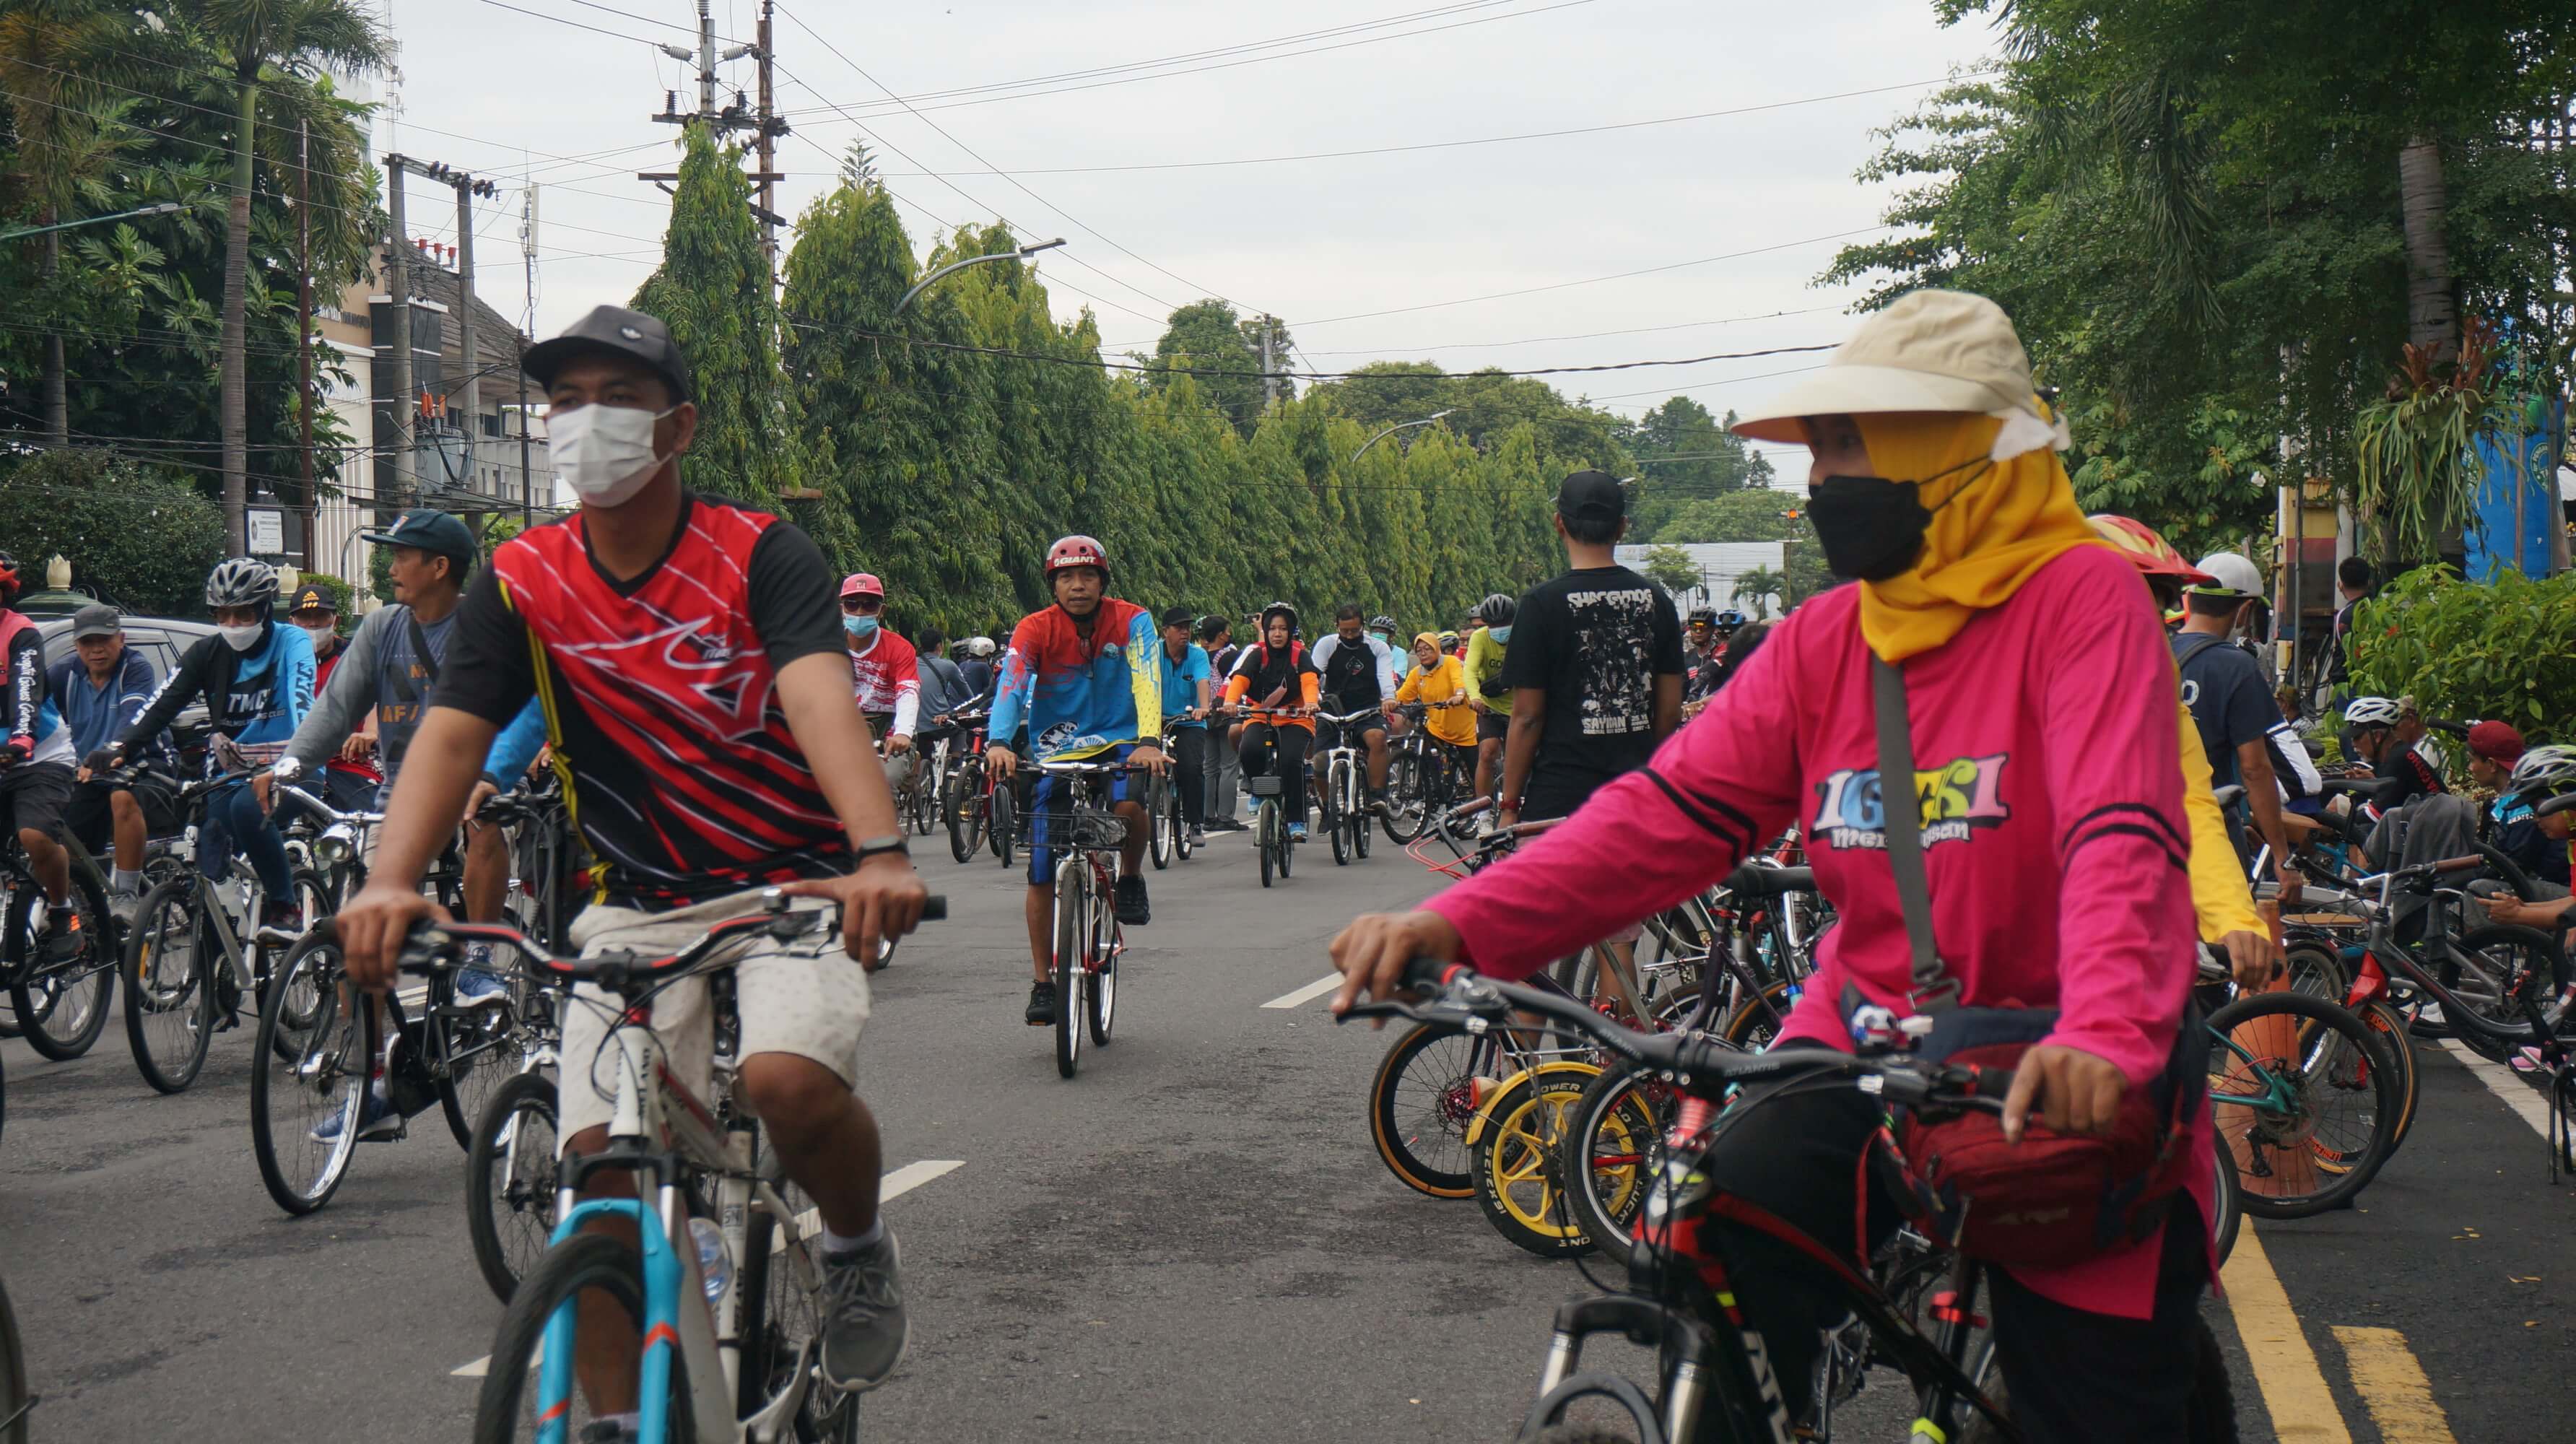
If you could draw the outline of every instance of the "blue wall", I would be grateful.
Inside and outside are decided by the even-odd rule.
[[[2466,530],[2468,576],[2475,581],[2490,581],[2498,570],[2518,568],[2529,577],[2548,575],[2551,529],[2563,525],[2555,472],[2566,441],[2567,402],[2562,398],[2528,400],[2517,421],[2492,438],[2482,438],[2473,449],[2484,478],[2475,496]],[[2516,490],[2524,494],[2524,528],[2517,547],[2513,533]]]

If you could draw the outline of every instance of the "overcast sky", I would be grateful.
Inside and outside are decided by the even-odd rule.
[[[780,143],[789,218],[827,188],[838,156],[865,133],[920,252],[948,224],[1008,218],[1025,238],[1067,237],[1040,265],[1060,319],[1091,307],[1112,350],[1150,349],[1170,308],[1212,294],[1284,318],[1311,369],[1341,370],[1375,359],[1431,359],[1453,370],[1599,364],[1838,341],[1850,290],[1812,287],[1842,234],[1874,226],[1889,193],[1853,179],[1881,127],[1992,46],[1983,22],[1941,29],[1927,0],[1320,0],[1285,8],[1224,0],[783,0],[776,25],[781,105],[797,132]],[[652,46],[691,43],[694,5],[670,0],[383,0],[401,47],[400,115],[379,115],[377,145],[487,174],[508,187],[476,212],[480,290],[505,313],[522,308],[518,183],[542,186],[535,334],[549,335],[600,301],[626,301],[656,260],[668,199],[635,171],[672,169],[674,128],[649,121],[672,87],[694,105],[694,72]],[[1630,415],[1679,392],[1718,411],[1758,399],[1811,358],[1783,357],[1549,379]],[[1583,135],[1263,164],[1087,171],[1473,140],[1767,106],[1763,110]],[[453,209],[442,188],[413,183],[413,233],[453,241]],[[713,0],[717,34],[739,42],[754,35],[758,0]],[[1594,284],[1561,284],[1770,247],[1781,248]],[[727,83],[752,88],[753,65],[723,66]]]

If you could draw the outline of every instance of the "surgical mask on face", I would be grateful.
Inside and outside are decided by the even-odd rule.
[[[310,638],[317,656],[327,650],[336,640],[336,628],[332,626],[309,626],[297,624]]]
[[[654,424],[678,408],[657,412],[591,403],[546,417],[550,463],[556,475],[588,505],[618,507],[638,493],[659,469],[662,459],[654,452],[652,438]]]
[[[842,621],[846,632],[854,638],[863,640],[875,635],[879,628],[880,620],[877,616],[844,614]]]
[[[1484,629],[1489,633],[1496,642],[1508,644],[1513,628],[1510,624],[1501,626],[1490,626]]]
[[[229,625],[219,626],[217,630],[229,646],[237,652],[247,652],[257,645],[266,632],[266,625],[254,623],[236,626]]]
[[[1891,480],[1875,477],[1829,476],[1811,486],[1809,511],[1830,570],[1839,575],[1867,581],[1888,581],[1912,567],[1919,556],[1934,512],[1920,502],[1920,482]],[[1937,474],[1928,481],[1983,462],[1980,458]],[[1965,482],[1942,505],[1965,490]]]

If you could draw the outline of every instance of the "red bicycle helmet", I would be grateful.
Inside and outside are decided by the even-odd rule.
[[[1049,579],[1058,571],[1079,567],[1091,567],[1099,570],[1105,583],[1111,572],[1105,550],[1099,541],[1089,535],[1073,534],[1061,538],[1052,544],[1046,556],[1044,572]]]
[[[2097,514],[2088,519],[2096,534],[2127,557],[2144,575],[2167,578],[2187,587],[2212,584],[2213,577],[2193,565],[2155,530],[2133,519],[2109,514]]]

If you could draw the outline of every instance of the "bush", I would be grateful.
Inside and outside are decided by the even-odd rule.
[[[2448,567],[2425,567],[2407,573],[2361,606],[2353,630],[2352,678],[2356,695],[2413,696],[2427,715],[2454,719],[2489,718],[2510,722],[2531,742],[2576,740],[2576,571],[2538,582],[2507,571],[2490,584],[2468,584]]]
[[[137,615],[201,615],[206,575],[225,552],[221,507],[198,494],[192,486],[105,451],[57,450],[13,460],[0,459],[0,548],[15,554],[32,586],[40,585],[46,559],[58,553],[72,561],[74,585]]]

